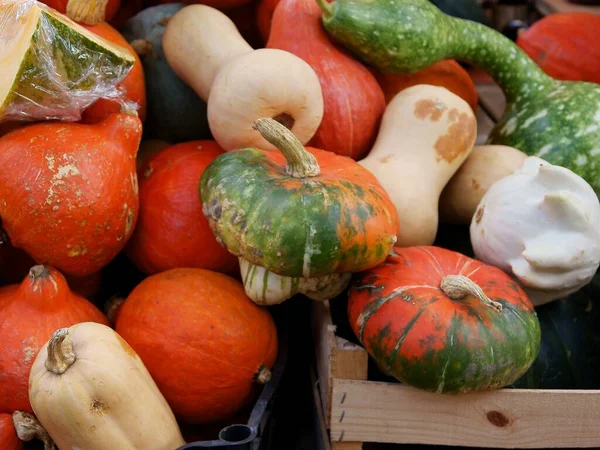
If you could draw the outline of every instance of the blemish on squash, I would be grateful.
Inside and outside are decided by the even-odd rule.
[[[127,235],[129,234],[133,227],[133,226],[135,219],[135,213],[133,209],[129,208],[127,211],[126,223],[126,227],[125,231]]]
[[[120,335],[116,334],[117,339],[119,343],[125,352],[130,356],[134,358],[138,358],[136,353],[133,349]]]
[[[387,155],[378,159],[379,162],[383,164],[387,163],[397,158],[394,156],[396,155],[390,154],[388,155]]]
[[[75,257],[79,256],[84,255],[87,253],[87,248],[84,246],[78,246],[78,245],[74,247],[68,252],[68,257]]]
[[[437,153],[437,161],[444,160],[450,163],[456,158],[469,150],[472,146],[474,142],[476,134],[476,122],[474,117],[465,113],[461,113],[456,116],[452,115],[457,119],[450,125],[446,134],[439,137],[434,146]],[[449,116],[453,114],[451,112]]]
[[[484,213],[485,206],[481,206],[483,207],[477,209],[476,213],[475,218],[476,223],[478,224],[480,223]]]
[[[148,178],[153,172],[153,166],[150,164],[149,164],[144,172],[144,178]]]
[[[95,415],[102,415],[106,414],[109,410],[110,408],[102,400],[95,398],[96,399],[92,399],[92,401],[90,405],[90,412]]]
[[[480,189],[480,185],[474,177],[471,181],[471,186],[474,191],[478,191]]]
[[[490,423],[495,426],[502,428],[507,426],[510,422],[508,418],[502,413],[498,411],[489,411],[487,414],[487,418]]]
[[[440,120],[444,112],[447,108],[444,104],[436,102],[432,100],[425,99],[420,101],[415,104],[414,116],[421,120],[424,120],[429,117],[431,121],[436,122]]]

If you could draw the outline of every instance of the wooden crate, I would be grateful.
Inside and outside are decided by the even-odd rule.
[[[367,381],[368,355],[363,348],[339,336],[332,319],[329,303],[312,302],[312,322],[319,390],[326,425],[328,429],[332,450],[362,450],[362,442],[439,445],[496,448],[581,448],[600,447],[600,390],[544,390],[502,389],[490,392],[454,396],[430,393],[393,382]]]

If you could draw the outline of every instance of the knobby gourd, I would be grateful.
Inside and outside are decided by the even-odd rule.
[[[349,291],[348,316],[354,333],[382,371],[409,385],[431,392],[457,394],[502,388],[515,382],[530,368],[539,352],[541,335],[539,322],[533,306],[525,293],[510,276],[498,269],[453,251],[431,246],[395,247],[384,264],[360,274]]]
[[[269,271],[284,277],[313,278],[328,276],[334,273],[347,273],[365,270],[382,262],[394,243],[399,226],[396,209],[382,186],[372,174],[353,160],[324,150],[304,147],[290,131],[273,119],[264,118],[256,121],[257,132],[281,151],[269,151],[248,147],[217,157],[205,171],[200,182],[200,193],[204,206],[204,212],[217,239],[233,254],[265,269],[262,289],[253,287],[247,293],[264,292],[267,288]],[[282,296],[287,297],[289,293],[282,285]],[[330,277],[331,281],[340,281]]]
[[[139,449],[172,450],[185,444],[174,415],[140,358],[125,340],[108,326],[90,322],[82,322],[67,328],[61,328],[55,331],[36,357],[29,376],[29,397],[37,418],[60,449],[79,448],[88,450]]]
[[[493,29],[482,24],[453,17],[445,14],[427,0],[375,0],[371,1],[337,0],[330,4],[325,0],[316,0],[323,10],[322,21],[329,34],[337,41],[342,43],[358,57],[385,73],[411,73],[425,68],[441,60],[450,58],[468,62],[488,72],[501,87],[507,97],[507,106],[504,114],[491,132],[488,143],[514,147],[529,155],[541,157],[551,163],[565,167],[580,175],[600,194],[600,85],[593,83],[560,81],[550,77],[514,43]]]
[[[538,305],[562,298],[578,290],[591,281],[600,264],[600,203],[596,194],[587,182],[568,169],[552,165],[537,157],[529,157],[518,170],[493,184],[482,198],[470,226],[471,241],[477,258],[514,275],[524,287],[534,305]]]
[[[475,146],[469,156],[459,168],[442,191],[439,202],[440,218],[443,222],[469,225],[483,196],[495,182],[511,174],[522,166],[527,156],[518,150],[511,147],[496,145]]]
[[[286,125],[304,144],[312,138],[320,125],[323,115],[323,98],[319,80],[315,72],[305,61],[291,53],[277,49],[253,49],[242,37],[232,21],[224,13],[205,5],[192,5],[184,8],[174,15],[168,22],[163,41],[165,54],[169,63],[176,73],[208,103],[208,121],[212,135],[219,145],[226,151],[249,145],[270,150],[276,149],[252,129],[255,121],[262,117],[271,117]]]
[[[475,143],[477,131],[476,118],[471,108],[463,99],[442,87],[426,85],[417,85],[400,92],[388,105],[384,115],[377,139],[369,155],[358,163],[375,175],[391,198],[398,213],[400,226],[397,232],[398,246],[429,245],[435,241],[438,225],[438,201],[443,188],[470,153]]]

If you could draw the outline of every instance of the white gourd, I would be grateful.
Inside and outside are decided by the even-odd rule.
[[[564,297],[578,290],[590,282],[600,264],[600,203],[592,187],[583,179],[568,169],[551,164],[537,157],[528,157],[520,169],[493,184],[481,200],[470,226],[471,241],[477,258],[514,275],[521,283],[534,305],[538,306]]]

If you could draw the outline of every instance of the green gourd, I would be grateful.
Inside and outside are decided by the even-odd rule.
[[[493,29],[481,24],[447,15],[427,0],[374,0],[368,1],[336,0],[332,3],[322,0],[316,0],[323,11],[322,22],[329,35],[366,63],[385,73],[412,73],[445,59],[454,59],[470,63],[489,73],[504,91],[507,99],[506,111],[494,128],[488,140],[488,144],[507,145],[571,170],[586,180],[600,195],[600,85],[594,83],[559,81],[545,74],[538,65],[511,41]]]

